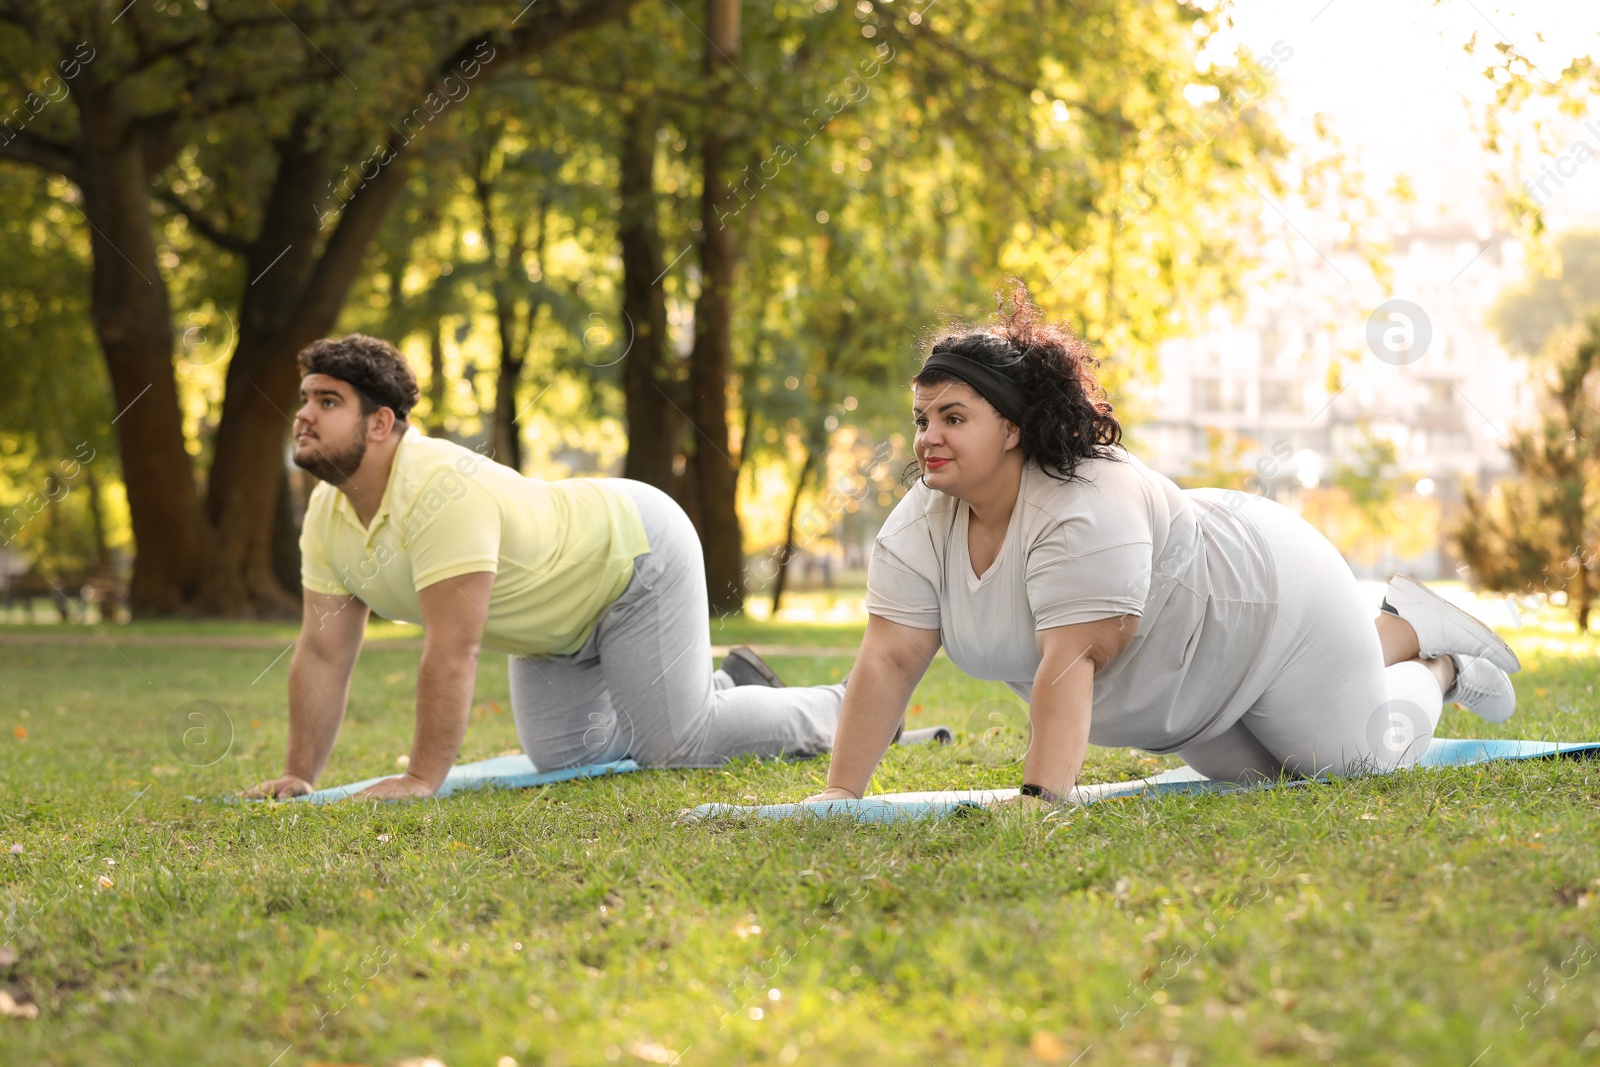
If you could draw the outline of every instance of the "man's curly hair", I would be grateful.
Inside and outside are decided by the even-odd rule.
[[[1087,458],[1116,458],[1115,447],[1121,444],[1122,427],[1095,373],[1100,364],[1089,345],[1066,325],[1047,322],[1021,282],[1014,279],[995,295],[999,309],[990,324],[956,323],[935,333],[928,347],[956,353],[986,365],[1016,380],[1029,399],[1020,427],[1022,451],[1052,477],[1065,481],[1075,480],[1078,461]],[[959,379],[941,368],[931,368],[912,377],[911,385],[924,387]],[[908,480],[922,477],[920,466],[915,461],[906,470]]]
[[[400,352],[386,341],[361,334],[352,334],[341,338],[317,340],[298,353],[298,365],[302,378],[313,373],[324,374],[345,382],[354,388],[360,399],[362,415],[369,416],[382,407],[391,407],[397,422],[404,422],[419,398],[419,389],[414,375]]]

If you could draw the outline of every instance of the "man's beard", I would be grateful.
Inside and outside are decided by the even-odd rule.
[[[298,448],[294,455],[294,463],[322,481],[336,484],[348,482],[359,467],[365,455],[367,443],[363,435],[357,434],[342,450],[318,438],[306,442],[310,447],[309,453],[303,457]]]

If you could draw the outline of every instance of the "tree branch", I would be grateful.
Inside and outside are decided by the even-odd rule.
[[[0,158],[32,165],[79,183],[79,172],[76,158],[68,145],[52,141],[25,130],[14,135],[11,139],[0,144]]]
[[[634,6],[640,0],[542,0],[517,19],[508,39],[495,37],[487,33],[478,35],[462,44],[441,65],[442,72],[450,72],[460,63],[478,58],[478,50],[485,44],[496,48],[495,58],[518,59],[543,50],[550,45],[583,30],[608,23]]]
[[[188,205],[171,189],[163,187],[154,189],[152,193],[157,199],[171,207],[181,215],[195,231],[221,249],[241,255],[247,255],[252,247],[252,242],[225,231],[206,220],[198,210]]]

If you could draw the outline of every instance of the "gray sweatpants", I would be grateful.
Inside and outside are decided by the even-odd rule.
[[[710,767],[738,754],[808,757],[831,750],[842,702],[843,685],[779,688],[734,685],[729,675],[712,669],[707,589],[701,544],[689,518],[667,494],[643,482],[610,478],[607,483],[627,493],[637,505],[651,550],[635,559],[632,578],[623,593],[604,611],[584,647],[569,656],[509,657],[510,692],[513,716],[524,751],[540,771],[632,758],[647,766]]]
[[[1386,666],[1373,618],[1377,608],[1362,607],[1352,571],[1332,544],[1303,518],[1270,499],[1224,490],[1200,490],[1220,501],[1231,500],[1257,526],[1272,552],[1280,584],[1275,619],[1265,645],[1266,686],[1242,717],[1218,736],[1178,751],[1187,764],[1213,779],[1275,778],[1282,769],[1296,775],[1341,775],[1411,766],[1427,751],[1444,709],[1439,683],[1427,667],[1413,660]]]

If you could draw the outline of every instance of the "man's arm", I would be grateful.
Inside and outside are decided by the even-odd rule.
[[[487,622],[494,572],[483,571],[445,579],[421,589],[418,594],[425,644],[418,672],[416,726],[407,774],[380,782],[356,795],[370,799],[390,799],[409,796],[432,796],[444,781],[460,749],[470,712],[482,633]]]
[[[304,592],[302,626],[289,667],[289,744],[284,774],[280,778],[263,782],[242,794],[249,798],[288,797],[310,793],[332,750],[345,712],[351,676],[363,642],[369,609],[356,597],[323,594]]]
[[[1036,635],[1042,659],[1032,686],[1030,714],[1031,736],[1023,767],[1023,782],[1038,785],[1058,799],[1066,800],[1076,783],[1088,746],[1095,674],[1124,651],[1138,629],[1139,617],[1129,615],[1039,630]]]

